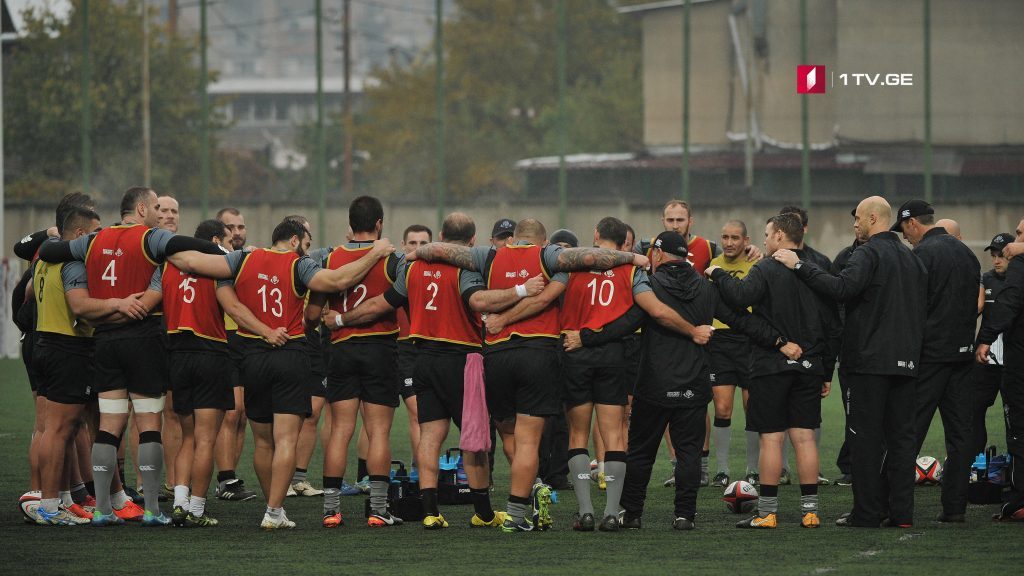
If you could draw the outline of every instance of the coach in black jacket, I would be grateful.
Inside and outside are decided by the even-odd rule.
[[[621,503],[625,510],[623,528],[639,528],[651,472],[664,431],[668,426],[677,461],[674,529],[691,530],[694,525],[700,465],[700,454],[704,439],[707,405],[712,399],[706,350],[692,339],[665,328],[650,318],[643,324],[641,365],[634,396],[629,434],[626,478]],[[715,316],[748,335],[754,343],[781,346],[786,342],[781,333],[759,319],[745,313],[734,312],[722,302],[716,290],[686,262],[686,245],[683,237],[673,232],[663,232],[652,244],[652,263],[654,267],[651,282],[656,297],[698,328],[710,325]],[[580,339],[589,347],[634,332],[640,325],[633,311],[596,332],[583,330]],[[793,346],[786,349],[799,358],[799,349]]]
[[[850,382],[848,427],[850,431],[854,498],[853,512],[836,522],[841,525],[877,527],[888,509],[889,525],[908,526],[912,525],[915,452],[914,420],[907,417],[906,408],[914,405],[914,382],[920,362],[927,293],[927,272],[921,262],[889,229],[892,209],[882,197],[869,197],[858,205],[854,226],[856,236],[865,243],[854,251],[841,275],[834,276],[810,263],[800,261],[795,252],[784,250],[777,251],[774,258],[797,270],[797,276],[818,292],[845,303],[846,317],[841,354]],[[883,470],[883,444],[888,451],[884,461],[886,475],[884,487],[879,472]]]
[[[781,331],[791,335],[804,354],[799,362],[784,357],[774,347],[752,346],[750,398],[747,413],[747,430],[759,433],[761,499],[758,506],[758,516],[741,522],[738,526],[745,528],[774,528],[776,524],[778,485],[782,464],[782,448],[788,430],[796,453],[801,488],[803,523],[806,527],[818,527],[817,498],[819,459],[814,432],[821,424],[821,398],[828,394],[836,357],[827,344],[828,335],[839,332],[838,316],[833,302],[827,302],[798,279],[780,262],[770,258],[757,262],[742,280],[735,279],[725,271],[713,266],[707,270],[726,302],[735,308],[752,307],[753,314]],[[783,248],[794,250],[799,257],[806,258],[805,252],[800,249],[804,230],[798,214],[783,213],[769,219],[766,225],[765,251],[770,255]]]
[[[1024,255],[1013,257],[1008,266],[1004,285],[992,307],[991,314],[985,314],[977,340],[976,360],[985,363],[989,357],[990,347],[999,334],[1003,335],[1004,358],[1003,379],[1001,388],[1005,409],[1007,448],[1012,458],[1011,477],[1013,492],[1009,501],[1003,507],[996,519],[1024,521]],[[1016,238],[1018,242],[1024,241],[1024,219],[1016,228]]]
[[[981,271],[979,261],[968,247],[934,223],[934,209],[922,200],[910,200],[901,206],[892,230],[902,232],[928,271],[928,304],[920,366],[916,388],[916,415],[917,453],[921,450],[936,410],[941,414],[947,454],[941,493],[942,511],[936,519],[941,522],[964,522],[967,503],[967,489],[972,460],[972,383],[975,329],[977,321]]]

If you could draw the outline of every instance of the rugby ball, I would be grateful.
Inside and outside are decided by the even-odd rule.
[[[41,500],[41,491],[28,491],[19,498],[19,507],[27,522],[36,523],[36,511],[40,504]]]
[[[758,493],[754,486],[747,482],[742,480],[737,480],[728,485],[724,492],[723,497],[727,510],[733,513],[740,514],[750,513],[756,510],[758,499]]]
[[[915,482],[920,485],[937,484],[941,480],[942,466],[935,458],[928,456],[917,457],[915,469]]]

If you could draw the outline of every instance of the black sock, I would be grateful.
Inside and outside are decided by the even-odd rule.
[[[818,492],[818,486],[815,482],[815,484],[800,484],[801,496],[805,496],[816,495]]]
[[[217,479],[218,483],[223,482],[227,480],[235,479],[236,478],[234,470],[223,470],[218,472]]]
[[[770,485],[762,484],[760,487],[760,495],[768,497],[777,497],[779,485]]]
[[[438,516],[439,514],[437,498],[437,488],[425,488],[420,490],[424,514],[430,516]]]
[[[360,481],[364,478],[368,476],[367,462],[365,459],[359,458],[357,468],[357,481]]]
[[[89,495],[95,497],[95,486],[94,481],[89,481],[85,482],[86,489],[88,490]]]
[[[702,450],[701,455],[702,458],[707,458],[709,455],[710,451],[708,450]]]
[[[470,490],[475,512],[478,517],[486,523],[492,521],[494,517],[494,512],[489,495],[489,488],[471,488]]]

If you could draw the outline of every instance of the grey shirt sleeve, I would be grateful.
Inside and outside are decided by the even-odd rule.
[[[396,266],[395,279],[392,288],[397,294],[404,298],[408,298],[407,277],[409,263],[404,256],[400,257]]]
[[[550,244],[542,249],[542,263],[548,274],[552,275],[552,281],[558,281],[567,284],[568,277],[566,274],[565,279],[557,279],[558,274],[553,272],[558,271],[558,256],[564,248],[562,246],[555,244]]]
[[[85,267],[83,263],[79,261],[73,261],[64,264],[61,270],[61,274],[64,291],[67,292],[74,289],[88,289],[88,284],[87,275]]]
[[[166,229],[154,228],[148,231],[146,235],[146,246],[150,254],[156,261],[161,262],[165,261],[166,255],[165,250],[168,242],[175,234]]]
[[[317,273],[323,269],[319,264],[308,256],[304,256],[296,262],[296,276],[301,285],[296,287],[299,293],[305,292],[308,288],[309,284]]]
[[[316,262],[321,264],[322,267],[324,262],[325,263],[328,256],[333,252],[334,248],[332,247],[324,247],[310,250],[307,255]]]
[[[85,261],[88,251],[91,242],[95,236],[95,234],[89,234],[80,237],[69,242],[69,247],[74,258],[82,262]]]
[[[238,272],[247,253],[242,250],[238,250],[225,254],[224,256],[228,263],[232,277],[228,279],[221,279],[217,280],[217,287],[228,286],[234,286],[234,277],[237,276]]]
[[[565,272],[557,272],[550,277],[550,282],[558,282],[567,285],[569,280],[569,273]]]
[[[633,279],[632,293],[634,297],[645,292],[653,291],[649,277],[645,271],[641,269],[636,269]]]
[[[163,268],[158,266],[152,275],[150,283],[147,289],[153,291],[162,293],[162,272]]]
[[[489,255],[493,248],[489,246],[480,246],[471,248],[471,258],[478,272],[483,272]]]
[[[483,277],[479,272],[462,270],[460,274],[459,283],[460,294],[465,296],[469,293],[482,289],[485,289],[486,287]]]

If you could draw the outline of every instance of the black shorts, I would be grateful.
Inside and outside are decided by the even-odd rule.
[[[36,332],[30,332],[23,335],[21,342],[21,355],[26,369],[31,391],[35,393],[39,393],[39,374],[35,367],[33,359],[33,352],[35,348]]]
[[[228,349],[231,370],[229,378],[233,387],[243,386],[240,376],[241,365],[244,357],[244,349],[246,338],[237,335],[235,331],[227,331]]]
[[[559,341],[551,338],[549,346],[546,342],[521,346],[505,346],[484,354],[484,360],[487,404],[491,417],[496,420],[507,420],[518,414],[537,416],[549,416],[557,414],[562,410],[559,397],[560,385],[560,369],[557,348]]]
[[[273,350],[252,349],[245,355],[240,374],[242,381],[246,382],[244,400],[247,418],[259,423],[272,423],[274,414],[292,414],[308,417],[312,412],[308,382],[312,378],[307,355],[300,347]]]
[[[418,353],[414,369],[414,392],[417,399],[418,419],[419,423],[450,419],[457,427],[461,428],[464,394],[464,377],[467,352],[454,352],[448,353]]]
[[[746,430],[761,433],[769,433],[782,432],[790,428],[815,429],[821,425],[821,393],[823,382],[822,376],[789,371],[752,378],[748,405]]]
[[[71,352],[59,347],[36,343],[33,349],[33,359],[38,381],[37,394],[51,401],[66,404],[86,404],[95,398],[94,390],[95,384],[95,370],[92,356],[87,353]]]
[[[194,351],[171,351],[169,355],[170,363],[170,378],[174,392],[172,396],[174,412],[181,414],[191,414],[197,409],[209,409],[230,410],[234,408],[234,398],[230,376],[233,369],[225,354]]]
[[[711,339],[708,346],[710,365],[710,377],[712,386],[732,385],[747,389],[750,371],[751,347],[748,340],[738,339],[734,336],[720,337],[719,333],[715,333]]]
[[[397,377],[397,357],[395,340],[376,338],[362,342],[358,337],[348,340],[331,345],[328,364],[327,389],[327,400],[332,403],[357,398],[364,402],[386,406],[395,407],[399,406],[399,395],[395,385]]]
[[[563,377],[562,400],[567,408],[589,403],[598,404],[623,406],[627,404],[628,397],[627,374],[628,370],[625,365],[613,366],[597,366],[572,360],[566,354],[563,358]]]
[[[327,396],[327,376],[317,374],[311,369],[310,374],[311,376],[308,382],[308,388],[311,396],[323,398]]]
[[[161,335],[143,337],[116,339],[97,338],[95,346],[96,386],[97,393],[125,389],[130,393],[150,397],[160,397],[169,389],[169,368],[167,356]]]
[[[397,376],[398,390],[402,399],[407,399],[417,394],[415,384],[415,371],[418,352],[416,345],[409,340],[402,340],[397,342]]]

